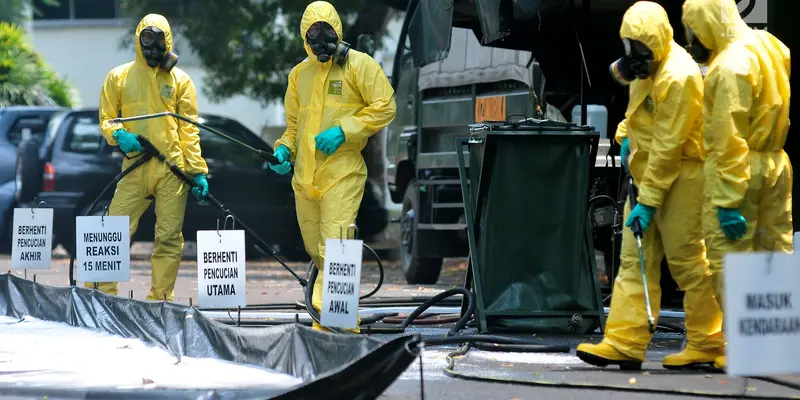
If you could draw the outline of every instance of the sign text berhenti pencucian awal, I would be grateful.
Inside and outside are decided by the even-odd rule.
[[[360,290],[360,284],[363,250],[363,242],[359,240],[326,239],[322,303],[322,307],[320,315],[320,322],[325,326],[352,329],[356,328],[358,324],[358,313]]]

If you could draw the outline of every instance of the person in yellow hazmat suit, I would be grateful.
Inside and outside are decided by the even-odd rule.
[[[143,149],[137,140],[137,135],[146,138],[171,162],[190,175],[199,186],[191,189],[199,201],[208,195],[207,165],[202,156],[197,126],[171,118],[160,118],[114,124],[111,119],[163,112],[172,112],[193,120],[198,118],[196,90],[192,80],[185,72],[175,66],[179,57],[172,52],[172,33],[167,18],[157,14],[149,14],[140,21],[135,32],[135,60],[119,66],[108,72],[101,90],[99,114],[101,132],[109,145],[118,146],[126,155],[121,168],[126,169],[140,156]],[[171,173],[166,164],[153,158],[127,175],[119,182],[108,210],[110,216],[128,216],[130,220],[130,236],[136,232],[140,218],[154,199],[156,218],[154,248],[151,258],[152,266],[151,288],[146,300],[172,300],[184,243],[182,231],[186,203],[189,187]],[[117,294],[117,283],[98,283],[98,289],[111,294]],[[86,283],[87,288],[94,283]]]
[[[301,19],[300,32],[308,57],[291,69],[284,101],[287,128],[282,136],[276,141],[274,154],[281,163],[268,166],[281,175],[291,172],[290,160],[295,162],[292,183],[295,195],[297,217],[306,250],[321,272],[324,265],[325,240],[340,238],[347,234],[348,227],[355,221],[364,192],[367,176],[367,168],[361,152],[365,148],[368,138],[387,126],[395,117],[396,109],[393,89],[380,65],[369,55],[349,48],[342,40],[342,26],[339,15],[332,5],[324,1],[314,1],[307,6]],[[320,271],[313,289],[312,307],[319,312],[322,305],[323,275]],[[313,328],[319,330],[328,330],[314,321]]]
[[[688,0],[684,3],[682,17],[691,54],[698,63],[709,65],[704,92],[704,144],[707,157],[705,168],[706,182],[704,194],[704,227],[709,260],[718,302],[724,304],[723,281],[723,258],[726,253],[757,251],[791,252],[793,239],[792,202],[793,169],[784,147],[789,129],[790,87],[790,50],[769,32],[750,29],[740,17],[735,0]],[[723,370],[726,366],[726,357],[720,356],[714,365]]]
[[[657,320],[660,307],[660,267],[662,259],[666,255],[672,277],[685,293],[684,302],[687,345],[681,352],[666,356],[663,362],[664,367],[678,369],[713,363],[717,356],[724,354],[724,338],[721,331],[722,313],[715,300],[705,249],[701,220],[702,200],[698,194],[703,191],[702,108],[703,80],[700,69],[688,53],[673,40],[673,31],[666,12],[659,4],[639,0],[624,13],[620,33],[627,55],[611,66],[612,75],[621,83],[629,85],[629,101],[624,120],[617,126],[616,139],[622,146],[622,156],[629,159],[628,169],[638,190],[637,204],[632,211],[630,202],[626,203],[625,216],[628,228],[637,218],[643,231],[642,243],[649,294],[652,304],[653,315]],[[579,344],[576,355],[585,362],[598,366],[617,365],[622,369],[640,369],[651,339],[636,238],[630,229],[624,229],[620,271],[615,281],[603,342],[596,344]]]

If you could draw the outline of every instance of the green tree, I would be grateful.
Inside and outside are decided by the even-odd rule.
[[[124,0],[123,5],[124,12],[133,19],[134,25],[147,13],[160,13],[169,19],[173,30],[179,32],[196,52],[208,74],[204,80],[203,93],[216,102],[241,94],[256,99],[264,104],[283,99],[286,87],[286,78],[292,67],[306,57],[299,31],[300,19],[309,1],[291,0],[254,0],[246,2],[238,0]],[[331,0],[342,20],[345,40],[355,46],[359,33],[377,34],[375,27],[383,27],[389,10],[380,0]],[[132,26],[128,36],[123,39],[123,45],[132,46],[135,26]],[[373,10],[365,13],[364,9]]]
[[[56,106],[72,107],[74,98],[72,86],[48,67],[27,41],[26,35],[19,25],[6,22],[1,22],[0,27],[0,106],[23,105],[50,106]]]
[[[34,14],[40,14],[40,10],[32,6],[32,0],[0,0],[0,22],[6,22],[20,25],[24,23],[28,16],[26,12],[26,7],[31,6]],[[56,7],[60,4],[58,0],[43,0],[43,3],[48,6]]]

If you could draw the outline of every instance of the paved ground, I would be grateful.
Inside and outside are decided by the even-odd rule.
[[[292,276],[275,261],[265,260],[247,261],[247,297],[249,305],[272,303],[285,303],[303,300],[304,293],[302,288]],[[385,268],[385,281],[379,293],[379,297],[396,297],[431,296],[460,283],[462,284],[466,264],[460,260],[448,260],[445,265],[438,285],[409,286],[405,283],[400,266],[395,262],[383,261]],[[136,243],[131,250],[132,266],[130,282],[120,282],[119,294],[127,297],[132,289],[134,299],[144,300],[149,292],[151,267],[149,261],[150,244]],[[54,259],[50,270],[11,270],[9,255],[0,255],[0,273],[10,272],[17,276],[26,276],[31,280],[35,279],[40,283],[55,286],[67,286],[69,282],[69,259],[60,247],[54,253]],[[190,244],[185,252],[185,257],[179,270],[179,276],[176,285],[174,302],[182,304],[197,304],[197,263],[192,259],[193,249]],[[361,288],[364,294],[374,289],[379,279],[379,270],[376,263],[370,262],[365,258]],[[309,265],[305,263],[286,263],[300,276],[304,278]]]
[[[455,347],[430,348],[424,351],[422,361],[424,379],[420,380],[420,363],[416,362],[381,396],[381,400],[420,399],[420,382],[424,385],[424,399],[586,399],[654,399],[717,398],[723,394],[730,398],[765,398],[800,398],[800,391],[753,379],[744,379],[704,373],[694,374],[667,372],[659,366],[664,355],[681,348],[681,335],[658,333],[658,338],[648,355],[649,361],[642,372],[621,372],[613,368],[602,370],[583,364],[574,354],[575,344],[586,340],[599,341],[602,336],[581,337],[540,337],[542,343],[567,343],[572,347],[569,354],[506,353],[471,350],[465,355],[456,359],[454,370],[459,373],[491,379],[509,379],[527,381],[528,385],[480,382],[445,376],[446,357]],[[247,295],[249,304],[284,303],[300,301],[303,297],[303,290],[276,262],[256,261],[247,263]],[[378,297],[397,297],[430,296],[462,283],[466,264],[461,260],[447,260],[439,285],[410,286],[405,283],[401,269],[396,262],[386,262],[386,279]],[[132,281],[120,284],[120,294],[126,294],[133,289],[134,298],[144,300],[149,289],[149,248],[147,244],[136,244],[132,250]],[[180,269],[175,302],[186,304],[197,301],[197,280],[196,263],[190,259],[194,249],[188,245],[186,259]],[[68,284],[68,261],[62,251],[56,251],[52,268],[47,271],[28,271],[27,277],[49,285],[64,286]],[[365,261],[362,292],[371,291],[378,279],[376,264]],[[0,273],[10,272],[24,277],[25,271],[9,271],[9,256],[0,256]],[[653,394],[646,389],[689,391],[693,394]],[[290,266],[303,277],[308,265],[291,262]],[[800,377],[782,378],[800,386]],[[712,393],[715,397],[704,397],[701,393]],[[441,335],[447,331],[441,330],[432,334]],[[605,389],[601,386],[610,386],[616,390]],[[581,388],[567,387],[578,384]]]

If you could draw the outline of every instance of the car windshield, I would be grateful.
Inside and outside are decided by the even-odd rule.
[[[104,143],[99,127],[99,122],[97,114],[77,114],[72,120],[66,146],[67,151],[82,153],[96,153],[101,149]],[[202,157],[228,161],[238,164],[253,164],[262,162],[257,155],[222,137],[206,130],[201,129],[199,134],[200,138]],[[201,118],[197,121],[250,146],[270,152],[271,148],[257,136],[236,120],[214,117]]]

